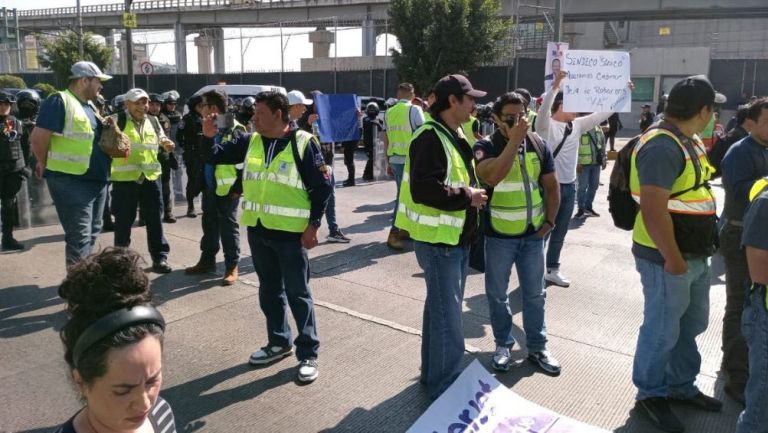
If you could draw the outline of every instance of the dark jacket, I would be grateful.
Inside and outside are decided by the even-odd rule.
[[[20,172],[25,169],[27,160],[29,158],[28,153],[26,155],[21,141],[24,137],[24,129],[22,123],[13,116],[0,116],[0,174],[4,174]]]
[[[716,142],[708,153],[709,160],[715,169],[713,179],[722,176],[722,166],[721,168],[722,161],[730,147],[734,144],[747,136],[748,132],[741,126],[736,126],[727,133],[724,138],[720,139]]]

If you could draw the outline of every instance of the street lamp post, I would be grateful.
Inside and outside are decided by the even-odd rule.
[[[126,66],[129,86],[131,88],[135,88],[135,76],[133,68],[133,53],[132,32],[131,28],[126,26],[126,37],[125,62]],[[125,0],[125,12],[130,13],[131,4],[133,0]]]

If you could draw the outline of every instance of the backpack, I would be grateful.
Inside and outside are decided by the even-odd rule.
[[[665,129],[674,133],[681,139],[680,132],[675,128],[658,123],[651,126],[643,133],[632,138],[618,154],[610,176],[608,196],[609,210],[615,226],[624,230],[633,230],[637,214],[640,208],[632,196],[630,188],[631,157],[643,134],[657,128]],[[701,168],[698,163],[694,163],[696,178],[693,187],[670,195],[670,198],[678,197],[701,186]]]

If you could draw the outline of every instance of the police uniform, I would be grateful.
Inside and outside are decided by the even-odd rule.
[[[24,133],[22,123],[12,115],[0,116],[0,223],[2,227],[2,250],[21,250],[24,246],[13,238],[13,229],[18,223],[18,209],[16,196],[24,183],[28,154],[24,152],[22,145],[22,137]],[[0,93],[0,101],[7,101],[12,102],[10,95]]]
[[[163,202],[164,206],[163,213],[163,222],[170,223],[175,223],[176,219],[173,215],[173,199],[171,195],[171,180],[172,172],[179,168],[174,151],[168,152],[161,146],[158,152],[158,159],[161,165],[161,182]],[[156,117],[159,124],[161,126],[166,137],[171,137],[171,122],[167,115],[161,112]]]
[[[187,212],[187,216],[192,218],[196,217],[194,202],[194,198],[200,194],[204,185],[203,172],[203,150],[201,146],[202,130],[201,116],[194,109],[192,105],[189,112],[182,119],[178,125],[176,136],[175,135],[177,145],[183,149],[182,155],[187,177],[187,184],[185,190],[185,194],[188,206]]]

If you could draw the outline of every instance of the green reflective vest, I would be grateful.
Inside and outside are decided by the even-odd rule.
[[[111,181],[138,181],[142,175],[149,181],[153,181],[161,176],[161,167],[157,155],[159,148],[159,138],[151,121],[148,116],[144,118],[140,134],[137,130],[133,120],[128,114],[123,132],[127,136],[130,142],[130,150],[127,158],[112,158]]]
[[[403,178],[401,183],[398,209],[396,215],[395,226],[408,231],[412,239],[423,242],[453,245],[458,245],[466,218],[466,210],[446,211],[413,202],[409,186],[410,156],[406,156]],[[466,187],[471,185],[470,175],[459,152],[455,147],[450,136],[450,132],[434,121],[430,121],[421,126],[414,134],[414,139],[426,131],[434,130],[441,141],[447,160],[447,176],[443,183],[452,187]]]
[[[413,133],[410,121],[410,110],[412,105],[410,102],[400,101],[385,112],[386,132],[388,141],[387,156],[390,157],[395,155],[404,156],[408,155],[408,149]]]
[[[67,89],[58,93],[62,99],[65,111],[64,127],[61,133],[53,133],[49,147],[46,167],[48,170],[77,175],[83,174],[88,170],[93,147],[94,133],[89,119],[79,99]]]
[[[243,169],[243,164],[217,164],[214,171],[214,175],[216,182],[215,194],[219,196],[224,196],[228,195],[237,178],[237,171]],[[221,142],[226,142],[231,141],[235,130],[239,130],[244,133],[246,132],[246,128],[236,120],[234,120],[234,126],[221,137]]]
[[[243,213],[240,222],[247,226],[256,226],[258,222],[268,229],[299,233],[303,232],[308,225],[311,207],[310,199],[298,170],[299,161],[295,161],[292,150],[293,142],[288,145],[267,164],[263,141],[260,134],[253,132],[245,159],[243,186]],[[302,157],[313,135],[298,129],[295,133],[298,154]]]
[[[490,203],[490,220],[493,230],[503,235],[516,236],[525,233],[530,223],[537,231],[543,224],[545,219],[543,197],[539,181],[541,170],[541,162],[537,153],[522,151],[505,177],[494,187]],[[525,143],[520,146],[524,149]]]
[[[681,195],[669,198],[667,206],[668,210],[671,214],[678,214],[708,216],[716,213],[715,197],[709,188],[705,186],[691,190],[696,184],[696,171],[692,158],[697,158],[701,167],[701,176],[700,183],[704,183],[710,179],[714,169],[709,163],[703,143],[695,136],[691,143],[696,154],[691,156],[686,147],[673,132],[659,128],[650,130],[642,135],[631,156],[630,181],[630,187],[631,193],[636,202],[640,204],[640,186],[636,162],[637,154],[648,141],[660,135],[666,135],[672,138],[682,150],[685,157],[685,166],[682,172],[674,182],[670,191],[670,195],[689,190]],[[633,240],[640,245],[656,249],[656,245],[648,233],[642,216],[642,212],[638,212],[633,230]]]
[[[477,118],[471,115],[469,120],[461,125],[463,131],[467,141],[471,147],[475,144],[477,140],[474,134],[473,129],[473,123],[477,122]]]
[[[598,155],[604,147],[605,143],[605,137],[599,125],[594,128],[584,133],[580,138],[580,144],[578,154],[578,163],[582,165],[591,165],[598,164]]]
[[[424,118],[425,122],[427,121],[431,121],[434,119],[429,111],[424,111]]]
[[[750,202],[754,201],[761,193],[768,190],[768,177],[764,177],[756,181],[751,189],[749,194],[749,198]],[[768,292],[766,292],[765,301],[766,308],[768,308]],[[757,284],[753,282],[751,288],[753,290],[757,288]]]

